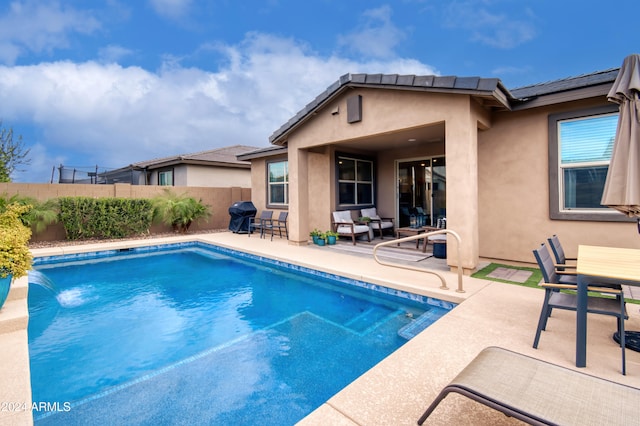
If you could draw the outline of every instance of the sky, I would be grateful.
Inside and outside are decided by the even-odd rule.
[[[640,52],[640,33],[634,23],[640,11],[639,0],[596,1],[587,0],[219,0],[1,0],[0,5],[0,120],[2,128],[14,130],[14,141],[20,135],[30,161],[11,176],[15,182],[45,183],[58,178],[57,167],[107,170],[161,157],[191,153],[240,144],[261,148],[269,146],[269,136],[341,76],[350,73],[369,73],[497,77],[509,89],[620,67],[625,56]]]

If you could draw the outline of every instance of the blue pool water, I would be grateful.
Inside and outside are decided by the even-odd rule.
[[[29,344],[33,401],[49,403],[46,410],[33,412],[37,424],[294,424],[407,341],[397,333],[419,323],[422,329],[454,307],[447,302],[431,299],[198,243],[171,246],[36,259],[29,292]]]

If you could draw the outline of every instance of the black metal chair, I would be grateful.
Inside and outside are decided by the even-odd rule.
[[[259,218],[252,217],[249,225],[248,234],[249,238],[251,234],[254,230],[260,230],[260,238],[264,238],[264,230],[273,224],[273,212],[268,210],[262,211]]]
[[[287,241],[288,239],[288,231],[287,224],[288,212],[284,211],[279,213],[279,215],[277,219],[272,220],[270,224],[266,225],[266,229],[270,229],[271,233],[271,240],[273,240],[274,231],[277,230],[281,239],[282,237],[282,230],[284,230]]]
[[[553,236],[547,239],[547,240],[556,260],[556,268],[561,271],[565,270],[565,268],[575,268],[575,263],[577,260],[577,258],[567,258],[565,254],[564,250],[557,235],[555,233]],[[573,264],[569,264],[568,262],[573,262]]]
[[[533,252],[543,276],[544,281],[541,285],[545,290],[544,300],[534,340],[533,347],[537,349],[542,329],[546,329],[547,321],[554,308],[573,311],[577,311],[577,277],[575,273],[567,274],[557,270],[546,246],[543,244]],[[598,314],[616,316],[618,325],[618,332],[621,337],[620,345],[622,349],[622,375],[626,374],[624,330],[624,321],[627,317],[623,291],[619,288],[593,283],[589,285],[588,291],[601,293],[605,295],[615,296],[615,298],[600,297],[593,295],[588,295],[588,303],[587,312]]]

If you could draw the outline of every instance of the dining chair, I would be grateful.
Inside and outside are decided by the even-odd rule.
[[[577,278],[568,278],[573,275],[577,275],[576,268],[576,262],[578,258],[566,257],[563,247],[557,235],[555,233],[553,236],[547,239],[555,258],[555,265],[556,271],[564,277],[563,280],[571,280],[577,285]],[[613,288],[617,290],[622,290],[621,284],[601,284],[600,286]]]
[[[271,229],[271,240],[273,240],[274,231],[278,231],[280,238],[282,238],[282,230],[284,230],[287,241],[288,239],[288,230],[287,225],[288,211],[283,211],[279,213],[278,218],[273,220],[268,226],[267,224],[267,229]]]
[[[273,212],[266,210],[261,212],[260,218],[252,217],[249,223],[248,236],[250,237],[251,233],[255,230],[260,230],[260,238],[263,238],[265,229],[272,224],[273,220]]]
[[[544,282],[540,284],[545,290],[544,300],[534,340],[533,347],[537,349],[542,330],[546,330],[547,321],[554,308],[573,311],[577,311],[577,277],[575,273],[567,274],[556,270],[553,260],[544,242],[539,248],[532,250],[542,274]],[[588,286],[588,291],[600,293],[600,295],[588,294],[587,313],[615,316],[617,320],[617,325],[622,353],[622,374],[626,375],[626,369],[624,331],[624,322],[627,317],[623,291],[619,288],[593,283]]]
[[[556,268],[561,271],[567,268],[575,268],[575,263],[577,260],[577,258],[570,258],[566,257],[563,247],[557,235],[555,233],[553,236],[547,239],[555,258]]]

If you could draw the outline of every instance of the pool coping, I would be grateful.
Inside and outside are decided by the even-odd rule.
[[[454,309],[333,397],[301,421],[301,425],[340,424],[413,424],[435,395],[485,346],[501,346],[573,369],[574,347],[569,340],[575,331],[570,321],[553,320],[553,331],[545,333],[538,351],[530,347],[541,304],[540,290],[464,277],[466,294],[439,289],[439,280],[425,277],[416,272],[385,269],[370,259],[358,258],[312,247],[290,245],[284,240],[267,240],[229,233],[181,236],[159,239],[130,240],[113,243],[101,243],[33,250],[35,256],[96,251],[108,247],[137,247],[154,245],[160,242],[199,241],[288,262],[323,271],[457,303]],[[627,377],[619,373],[619,348],[610,342],[611,322],[602,316],[593,316],[589,321],[589,341],[588,366],[580,371],[632,386],[640,388],[640,353],[627,350]],[[26,323],[24,329],[0,333],[0,341],[5,349],[0,355],[3,376],[0,401],[26,402],[31,400]],[[433,424],[513,424],[510,420],[485,407],[454,397],[448,397],[429,420]],[[12,290],[16,294],[0,312],[0,327],[10,316],[9,303],[26,313],[26,290],[28,286],[26,277],[13,283]],[[34,423],[30,411],[0,412],[0,421],[18,425]],[[640,313],[633,311],[627,323],[627,329],[640,329]],[[447,275],[447,282],[456,283],[456,274]]]

